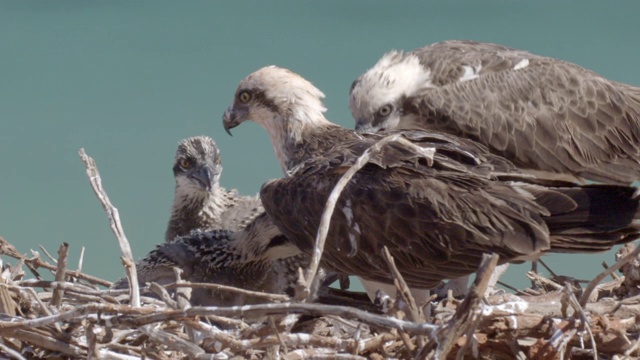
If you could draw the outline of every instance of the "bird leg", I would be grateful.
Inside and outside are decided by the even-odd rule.
[[[489,282],[485,296],[489,296],[494,294],[497,290],[496,289],[496,284],[498,283],[499,279],[506,271],[509,265],[509,263],[505,263],[505,264],[500,265],[495,268],[489,280]]]

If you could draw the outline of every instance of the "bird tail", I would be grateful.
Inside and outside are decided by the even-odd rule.
[[[549,188],[536,194],[536,202],[549,210],[550,214],[545,220],[550,232],[551,237],[550,252],[584,252],[588,253],[605,251],[618,244],[623,244],[640,238],[640,204],[640,197],[637,193],[638,189],[632,187],[613,185],[586,185],[582,186]]]

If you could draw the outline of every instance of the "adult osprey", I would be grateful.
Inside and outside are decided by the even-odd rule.
[[[583,186],[567,182],[547,181],[522,174],[508,161],[491,153],[483,146],[470,140],[436,132],[404,131],[400,136],[418,147],[435,149],[432,162],[412,147],[399,142],[389,144],[355,175],[342,193],[332,218],[322,262],[328,269],[390,284],[393,279],[381,254],[383,246],[388,247],[407,283],[414,288],[433,288],[444,279],[456,278],[476,271],[483,253],[495,252],[500,255],[501,262],[529,260],[548,252],[593,252],[606,250],[615,244],[631,241],[638,237],[638,227],[632,223],[638,216],[638,201],[632,187],[612,185]],[[250,119],[265,128],[271,139],[276,156],[289,176],[263,184],[260,194],[265,210],[285,235],[305,252],[310,253],[314,247],[320,218],[329,194],[338,180],[363,152],[387,134],[359,134],[330,122],[324,117],[323,94],[308,81],[286,69],[270,66],[252,73],[240,82],[233,101],[224,114],[223,123],[227,131]]]
[[[575,64],[495,44],[469,41],[444,41],[405,53],[397,51],[388,52],[370,69],[353,82],[350,93],[350,108],[359,131],[373,132],[382,129],[425,129],[444,132],[473,139],[489,147],[491,151],[505,157],[522,169],[574,175],[577,180],[588,179],[628,185],[640,177],[640,88],[609,80]]]
[[[264,211],[260,199],[256,196],[241,196],[234,190],[228,190],[222,187],[219,182],[222,169],[220,152],[212,138],[205,136],[197,136],[181,140],[177,148],[173,167],[173,171],[176,184],[174,200],[165,236],[165,241],[170,242],[177,236],[183,236],[188,234],[193,230],[222,229],[235,231],[243,228]]]

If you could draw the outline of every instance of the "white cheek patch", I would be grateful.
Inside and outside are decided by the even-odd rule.
[[[401,126],[400,117],[396,114],[395,114],[389,118],[377,127],[381,128],[385,128],[386,130],[395,129],[399,128]]]

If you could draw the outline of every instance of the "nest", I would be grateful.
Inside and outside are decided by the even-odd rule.
[[[640,354],[640,257],[640,250],[628,243],[618,254],[617,262],[583,287],[571,277],[553,275],[548,278],[533,272],[528,274],[534,286],[524,290],[512,289],[514,293],[486,295],[489,279],[498,261],[497,255],[486,255],[473,283],[463,300],[450,296],[424,304],[416,304],[388,252],[386,259],[398,290],[395,301],[381,298],[377,304],[363,303],[361,294],[341,291],[329,292],[321,303],[299,301],[308,294],[306,284],[312,282],[315,272],[300,280],[301,290],[295,300],[283,295],[254,293],[213,284],[191,284],[180,279],[180,272],[176,270],[176,283],[164,286],[152,283],[139,288],[130,248],[121,226],[117,210],[110,202],[102,186],[95,162],[81,150],[91,184],[106,212],[123,254],[122,260],[131,284],[131,290],[109,290],[110,282],[67,267],[68,244],[61,245],[56,259],[43,250],[52,263],[43,259],[37,251],[26,257],[0,236],[0,253],[18,260],[16,266],[3,268],[0,286],[0,333],[0,355],[17,359],[37,358],[174,359],[181,358],[200,359],[386,359],[390,358],[447,359],[477,358],[498,359],[555,359],[560,358],[611,359],[638,358]],[[188,302],[190,289],[203,286],[215,287],[219,290],[246,293],[264,298],[264,303],[231,307],[192,307]],[[54,281],[42,280],[41,271],[49,271],[55,276]],[[311,264],[317,268],[317,258]],[[624,276],[616,275],[620,269]],[[610,275],[612,280],[603,282]]]

